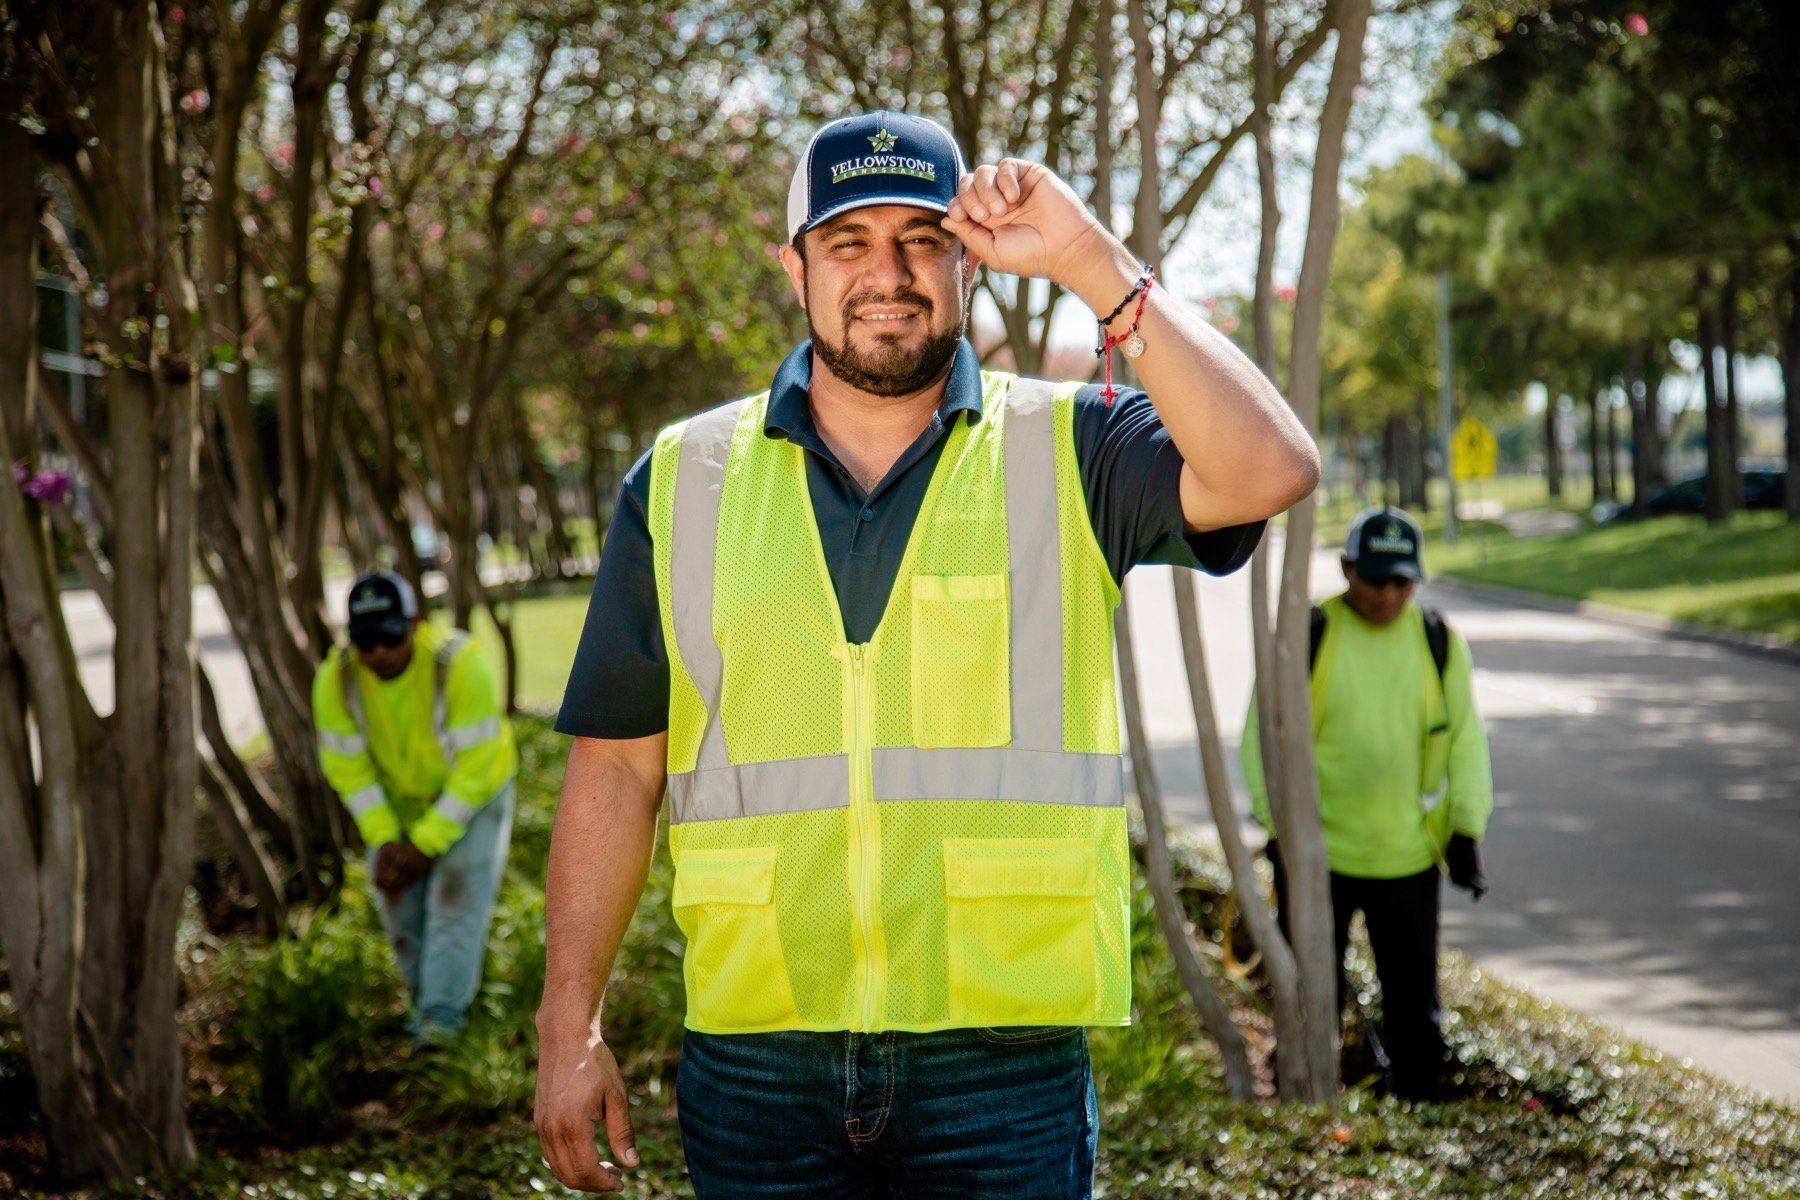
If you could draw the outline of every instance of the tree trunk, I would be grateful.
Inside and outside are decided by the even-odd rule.
[[[1730,438],[1724,401],[1718,386],[1716,361],[1716,316],[1710,292],[1710,281],[1707,269],[1703,266],[1696,272],[1695,301],[1701,357],[1700,368],[1705,403],[1706,467],[1704,486],[1704,511],[1708,524],[1726,523],[1735,506],[1735,495],[1732,489],[1734,472],[1730,460]]]
[[[1184,911],[1173,884],[1167,825],[1143,723],[1128,600],[1122,596],[1114,618],[1121,683],[1120,692],[1135,787],[1144,814],[1146,874],[1160,926],[1184,986],[1207,1031],[1218,1046],[1231,1099],[1245,1102],[1253,1097],[1253,1083],[1244,1036],[1203,970]]]
[[[1598,380],[1590,378],[1586,392],[1585,400],[1587,409],[1587,442],[1590,476],[1590,503],[1596,506],[1605,497],[1604,455],[1604,432],[1602,422]]]
[[[1417,398],[1415,409],[1414,430],[1415,444],[1412,466],[1415,473],[1416,484],[1413,499],[1418,514],[1430,513],[1429,488],[1430,472],[1428,459],[1431,427],[1430,398],[1424,394]]]
[[[1630,413],[1633,489],[1631,512],[1634,518],[1642,519],[1649,516],[1649,497],[1655,486],[1654,471],[1657,454],[1656,422],[1657,418],[1655,397],[1644,374],[1647,349],[1645,339],[1639,338],[1631,346],[1626,384]]]
[[[1545,474],[1548,496],[1553,499],[1560,499],[1563,494],[1563,484],[1558,415],[1558,397],[1553,387],[1546,389],[1546,402],[1543,420],[1543,438],[1545,450]]]
[[[8,746],[24,744],[27,719],[38,737],[38,764],[27,754],[0,768],[0,930],[53,1159],[60,1176],[87,1184],[159,1175],[192,1162],[177,1028],[174,937],[193,856],[192,817],[197,778],[191,649],[191,575],[199,377],[187,349],[199,302],[175,243],[179,193],[161,29],[153,5],[102,3],[73,31],[55,8],[27,9],[9,35],[32,40],[62,77],[81,77],[87,61],[108,64],[75,113],[55,86],[41,91],[39,117],[59,132],[88,127],[94,140],[80,155],[62,162],[109,284],[100,335],[121,362],[105,376],[117,615],[113,660],[116,712],[99,722],[80,686],[43,523],[15,487],[0,487],[0,722]],[[0,462],[19,460],[33,434],[35,193],[32,150],[17,123],[2,122],[0,140],[0,223]],[[22,97],[14,90],[0,106],[15,112]]]
[[[1738,299],[1740,291],[1740,272],[1737,263],[1732,263],[1728,268],[1719,299],[1719,331],[1724,373],[1724,402],[1727,448],[1728,493],[1734,510],[1740,506],[1742,490],[1741,469],[1742,450],[1736,367],[1738,340]]]
[[[1297,963],[1272,907],[1265,901],[1249,850],[1244,846],[1208,676],[1197,592],[1192,572],[1177,569],[1173,574],[1177,612],[1190,698],[1196,720],[1197,743],[1209,807],[1231,875],[1238,908],[1261,955],[1273,996],[1273,1012],[1276,1031],[1305,1028]]]
[[[1788,238],[1789,268],[1786,312],[1780,336],[1785,418],[1785,456],[1786,460],[1785,505],[1789,524],[1800,524],[1800,235]]]
[[[1294,945],[1300,968],[1305,1025],[1298,1045],[1286,1045],[1280,1057],[1284,1097],[1329,1104],[1337,1095],[1337,979],[1328,874],[1313,753],[1308,678],[1310,619],[1310,565],[1314,528],[1314,501],[1309,495],[1289,510],[1275,643],[1276,751],[1282,759],[1282,793],[1270,797],[1292,904]],[[1318,433],[1323,308],[1339,217],[1339,181],[1345,133],[1361,68],[1371,0],[1343,0],[1337,11],[1338,44],[1320,118],[1309,211],[1290,350],[1290,402],[1310,433]]]
[[[1617,407],[1612,398],[1612,391],[1610,383],[1606,391],[1604,406],[1605,460],[1607,483],[1607,499],[1616,503],[1620,497],[1619,476],[1619,445]]]

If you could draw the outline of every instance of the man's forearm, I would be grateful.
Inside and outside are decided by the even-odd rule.
[[[1132,364],[1187,468],[1182,490],[1184,512],[1195,527],[1218,527],[1260,519],[1280,512],[1311,490],[1319,475],[1318,454],[1308,434],[1279,392],[1242,350],[1158,282],[1145,303],[1140,330],[1146,349]],[[1075,276],[1063,282],[1097,313],[1109,312],[1136,281],[1141,264],[1116,238],[1096,235]],[[1137,305],[1135,299],[1111,325],[1112,333],[1124,334]]]
[[[656,836],[656,814],[663,786],[663,737],[628,742],[605,742],[580,738],[572,749],[553,829],[546,882],[546,980],[537,1022],[542,1037],[585,1037],[597,1023],[606,980],[645,883]]]

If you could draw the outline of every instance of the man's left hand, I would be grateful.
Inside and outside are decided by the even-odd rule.
[[[962,240],[969,251],[998,271],[1021,276],[1047,278],[1068,287],[1078,265],[1093,258],[1110,236],[1067,183],[1043,165],[1008,157],[995,164],[980,165],[965,176],[957,195],[952,201],[942,226]]]
[[[1452,884],[1470,892],[1473,899],[1478,901],[1485,893],[1487,886],[1478,845],[1474,839],[1465,834],[1458,833],[1451,836],[1445,851],[1445,864]]]

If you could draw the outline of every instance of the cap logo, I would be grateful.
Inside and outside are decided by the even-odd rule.
[[[361,615],[373,612],[388,612],[393,606],[389,597],[378,592],[372,591],[351,599],[350,608],[352,615]]]
[[[1414,544],[1411,538],[1406,536],[1405,530],[1397,522],[1389,520],[1378,534],[1368,540],[1367,549],[1379,553],[1413,554]]]
[[[897,143],[897,138],[890,130],[881,129],[869,138],[874,154],[884,154],[892,150]]]

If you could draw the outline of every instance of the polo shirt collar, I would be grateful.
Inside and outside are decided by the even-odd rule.
[[[813,422],[809,401],[811,369],[811,343],[810,338],[792,351],[778,368],[771,387],[765,420],[765,436],[793,440],[812,433]],[[979,361],[970,342],[965,338],[958,345],[938,414],[943,427],[948,428],[958,412],[968,412],[971,425],[982,418],[982,384]]]

